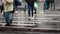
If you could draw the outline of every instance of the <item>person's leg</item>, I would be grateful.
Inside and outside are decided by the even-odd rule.
[[[24,12],[26,12],[27,8],[27,3],[25,1],[24,6]]]
[[[28,5],[28,15],[30,18],[30,5]]]
[[[1,12],[1,4],[0,6],[0,14]]]
[[[10,21],[12,24],[14,13],[14,11],[15,10],[11,11],[11,16]]]
[[[18,8],[16,4],[14,4],[15,8],[15,11],[18,11]]]
[[[19,0],[20,4],[21,7],[22,4],[22,0]]]
[[[5,25],[10,25],[10,12],[6,12],[5,11],[4,16],[6,20],[6,22],[7,24]]]
[[[44,11],[47,10],[47,5],[48,5],[46,0],[44,3]]]
[[[45,11],[45,1],[44,4],[43,10]]]
[[[50,6],[50,1],[48,2],[47,3],[47,9],[48,11],[50,7],[49,4]]]
[[[33,13],[36,14],[37,8],[34,8],[35,12]]]
[[[31,5],[32,16],[33,18],[33,11],[34,7],[32,6]]]

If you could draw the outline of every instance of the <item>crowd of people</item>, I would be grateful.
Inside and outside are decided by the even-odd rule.
[[[21,7],[22,1],[23,0],[2,0],[4,1],[0,0],[1,3],[0,4],[1,13],[2,13],[6,20],[6,23],[8,23],[4,26],[10,26],[10,25],[12,22],[14,13],[18,13],[18,7],[16,6],[20,5]],[[24,11],[25,13],[28,8],[28,15],[29,19],[33,19],[34,18],[34,14],[37,14],[37,10],[36,12],[38,5],[38,0],[25,0],[24,5],[25,3],[24,7]],[[45,0],[44,3],[45,1],[44,6],[44,11],[45,9],[48,10],[49,9],[49,5],[50,1]],[[10,18],[10,14],[12,14],[12,18]],[[35,12],[33,14],[33,11],[34,9]],[[32,12],[31,14],[30,11],[31,12]],[[31,15],[32,14],[32,18]],[[46,8],[46,6],[47,6],[47,7]],[[26,7],[27,7],[27,8],[26,9]]]

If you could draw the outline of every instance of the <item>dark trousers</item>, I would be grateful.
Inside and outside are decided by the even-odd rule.
[[[45,1],[44,4],[44,11],[45,9],[48,10],[49,8],[50,1],[49,3],[49,1]]]
[[[33,6],[28,5],[28,16],[31,17],[31,15],[30,10],[32,13],[32,18],[33,16],[33,12],[34,6],[32,5]]]
[[[14,3],[15,12],[16,11],[18,11],[18,7],[17,4]]]
[[[2,13],[2,6],[0,4],[0,13]]]
[[[54,4],[54,1],[45,1],[44,4],[44,11],[46,9],[47,11],[50,7],[50,3],[51,5],[51,10],[52,8],[52,3],[54,6],[53,2]]]

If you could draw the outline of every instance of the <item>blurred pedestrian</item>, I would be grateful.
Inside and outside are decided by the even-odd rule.
[[[35,2],[37,7],[34,7],[35,12],[33,13],[36,14],[37,12],[36,13],[38,5],[38,0],[35,0],[34,4]]]
[[[51,4],[55,1],[53,0],[45,0],[44,3],[44,11],[46,9],[48,13],[50,7],[50,3]]]
[[[14,7],[13,6],[14,0],[4,0],[3,3],[3,8],[4,6],[3,12],[4,18],[5,16],[6,22],[7,24],[4,26],[10,26],[11,22],[10,15],[12,11],[13,13],[14,8],[13,10]]]
[[[33,19],[34,19],[33,12],[34,6],[34,4],[35,0],[25,0],[28,5],[28,12],[29,20],[30,18]],[[30,9],[31,11],[32,13],[30,13]],[[32,14],[32,18],[31,18],[31,14]]]

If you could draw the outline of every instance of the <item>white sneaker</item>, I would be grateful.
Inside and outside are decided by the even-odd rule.
[[[31,17],[28,17],[28,19],[31,19]]]
[[[2,14],[4,14],[3,11]]]
[[[18,11],[15,11],[15,13],[18,13]]]
[[[30,19],[34,19],[34,15],[33,17]]]

